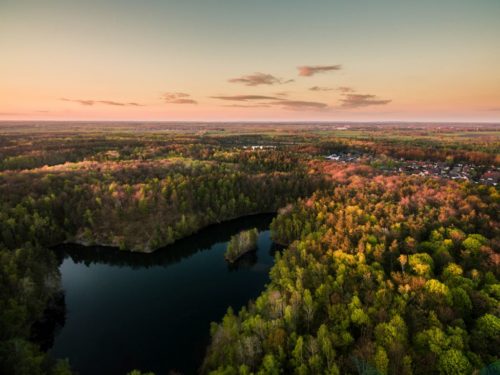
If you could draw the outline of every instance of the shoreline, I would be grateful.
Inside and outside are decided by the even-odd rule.
[[[272,215],[276,216],[278,214],[278,210],[274,211],[265,211],[252,213],[233,217],[212,223],[200,227],[194,231],[182,237],[176,239],[172,242],[153,249],[145,247],[141,248],[121,249],[118,244],[101,242],[94,242],[79,240],[75,238],[69,239],[54,245],[48,247],[51,248],[55,248],[66,245],[76,245],[83,246],[87,248],[96,247],[100,247],[107,248],[122,252],[144,254],[151,254],[163,249],[165,249],[179,241],[186,239],[199,233],[200,231],[208,229],[212,226],[214,226],[235,220],[262,215]]]

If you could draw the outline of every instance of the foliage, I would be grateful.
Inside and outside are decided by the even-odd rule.
[[[329,128],[273,125],[273,129],[243,126],[237,130],[223,126],[171,125],[170,133],[152,123],[150,131],[123,124],[107,126],[108,134],[90,125],[70,131],[47,123],[45,133],[34,127],[35,136],[20,131],[0,136],[0,372],[8,374],[68,374],[69,363],[50,359],[31,339],[33,326],[60,290],[58,263],[48,246],[68,241],[117,246],[125,250],[150,251],[169,244],[208,225],[244,215],[263,212],[281,212],[272,223],[273,240],[289,247],[276,257],[269,286],[256,301],[236,314],[230,309],[220,324],[212,324],[212,339],[202,370],[222,374],[319,374],[369,373],[392,374],[451,374],[473,372],[499,359],[499,298],[499,188],[427,178],[407,177],[394,172],[400,159],[440,161],[451,167],[460,162],[474,163],[477,175],[499,162],[497,138],[482,133],[464,143],[461,135],[443,139],[440,132],[419,124],[418,129],[393,126],[387,128],[355,126],[350,131],[334,135]],[[336,151],[363,155],[359,163],[327,163],[323,157]],[[248,246],[235,242],[236,254]]]
[[[231,312],[220,325],[212,327],[212,342],[205,358],[204,372],[223,373],[243,362],[250,373],[264,372],[264,359],[272,355],[274,368],[283,373],[313,374],[322,373],[441,374],[469,374],[499,359],[498,286],[499,269],[498,244],[499,233],[498,208],[499,200],[495,190],[447,181],[400,176],[371,176],[363,177],[357,175],[337,180],[341,183],[329,191],[319,192],[282,210],[272,224],[272,235],[278,242],[288,244],[288,248],[278,255],[271,271],[271,282],[258,299],[236,315]],[[228,355],[230,349],[242,346],[251,337],[251,356]],[[277,332],[281,332],[279,342],[275,338]]]
[[[227,249],[224,255],[225,258],[228,262],[233,263],[240,257],[246,253],[255,249],[257,245],[258,233],[257,229],[255,228],[249,230],[243,231],[231,237],[231,238],[227,246]]]

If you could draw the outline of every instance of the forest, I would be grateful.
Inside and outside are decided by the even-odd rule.
[[[283,246],[270,273],[271,280],[260,296],[238,312],[229,307],[226,315],[210,326],[211,341],[199,372],[214,374],[473,374],[500,366],[500,249],[499,192],[500,142],[498,130],[473,126],[439,128],[428,125],[353,126],[349,131],[338,131],[335,125],[279,125],[191,124],[159,124],[142,130],[138,124],[101,125],[48,124],[44,127],[27,123],[14,127],[0,124],[0,374],[72,374],[71,362],[49,356],[37,340],[36,327],[61,293],[59,262],[52,248],[59,244],[101,245],[124,251],[151,253],[212,224],[257,213],[277,213],[271,225],[272,241]],[[410,174],[398,169],[401,162],[444,162],[448,168],[469,164],[488,184],[472,180]],[[362,154],[354,161],[337,161],[324,158],[333,153]]]
[[[221,324],[212,325],[212,342],[205,360],[205,371],[215,374],[250,373],[274,374],[285,373],[310,374],[470,374],[498,360],[500,343],[499,294],[500,258],[498,252],[498,193],[496,189],[479,188],[438,181],[427,181],[412,177],[388,176],[353,175],[348,182],[302,200],[282,211],[271,226],[275,241],[289,246],[277,259],[271,273],[271,283],[256,301],[237,313],[229,309]]]

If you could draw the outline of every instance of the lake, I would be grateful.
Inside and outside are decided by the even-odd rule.
[[[185,374],[194,374],[201,364],[209,339],[210,321],[219,322],[230,305],[236,311],[258,296],[269,280],[269,269],[273,265],[276,248],[270,238],[269,226],[273,215],[256,215],[211,226],[170,246],[150,254],[129,253],[115,249],[99,247],[63,246],[57,250],[62,262],[60,268],[64,293],[61,303],[65,312],[51,342],[50,354],[57,358],[68,358],[73,369],[83,375],[92,374],[124,374],[133,369],[154,372],[158,375],[167,374],[172,370]],[[231,266],[225,261],[223,255],[230,236],[253,226],[259,230],[258,247],[256,252],[247,254]]]

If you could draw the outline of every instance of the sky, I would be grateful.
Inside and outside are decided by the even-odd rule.
[[[0,0],[0,120],[70,120],[233,121],[500,121],[500,0],[154,0],[58,0]]]

